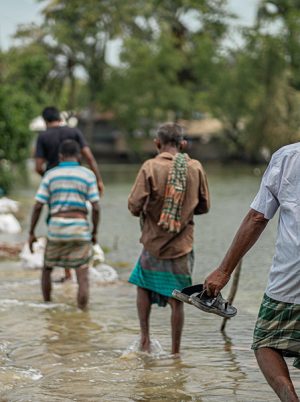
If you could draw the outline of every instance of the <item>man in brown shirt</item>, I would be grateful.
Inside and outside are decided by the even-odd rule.
[[[163,306],[170,303],[172,310],[171,322],[172,326],[172,354],[179,353],[184,317],[182,302],[172,298],[172,292],[175,288],[180,289],[191,285],[191,277],[193,261],[193,234],[194,228],[193,215],[207,213],[210,205],[208,186],[205,172],[200,162],[189,158],[186,154],[180,152],[185,144],[181,127],[177,124],[171,123],[166,123],[159,128],[155,141],[158,152],[156,157],[145,162],[139,172],[129,197],[128,208],[134,216],[142,216],[143,223],[141,241],[144,248],[136,266],[130,276],[129,281],[137,286],[137,306],[141,331],[141,350],[150,352],[149,320],[152,302]]]

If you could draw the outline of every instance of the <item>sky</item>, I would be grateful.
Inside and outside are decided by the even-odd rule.
[[[16,30],[18,25],[33,22],[39,23],[41,20],[39,13],[43,5],[35,0],[0,0],[0,48],[5,50],[12,46],[14,42],[12,36]],[[256,12],[257,5],[260,0],[228,0],[228,4],[229,10],[233,12],[238,16],[238,21],[237,19],[234,24],[249,25],[253,24]],[[113,54],[114,52],[112,48],[112,53],[110,57],[114,58]]]

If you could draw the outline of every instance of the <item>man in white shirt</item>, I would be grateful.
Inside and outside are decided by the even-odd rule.
[[[298,402],[299,400],[289,374],[289,369],[283,357],[295,357],[294,366],[300,369],[300,142],[282,148],[274,154],[263,177],[259,191],[252,204],[222,262],[205,280],[205,286],[209,295],[216,296],[227,283],[238,262],[255,243],[269,221],[279,208],[279,219],[275,253],[269,276],[268,283],[260,309],[254,333],[254,339],[252,345],[260,368],[269,384],[277,394],[282,402]]]

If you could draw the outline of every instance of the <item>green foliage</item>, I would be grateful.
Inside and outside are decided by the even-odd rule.
[[[272,151],[284,144],[298,140],[300,123],[299,115],[300,95],[300,8],[297,0],[260,0],[256,24],[253,28],[244,28],[242,35],[243,43],[239,48],[226,49],[230,32],[229,23],[232,16],[228,11],[227,0],[112,0],[108,1],[90,0],[42,0],[44,20],[40,26],[32,25],[20,28],[16,35],[20,42],[19,46],[1,55],[0,64],[0,152],[9,160],[16,161],[24,159],[28,153],[28,146],[31,137],[27,127],[32,116],[39,114],[43,106],[50,103],[69,110],[89,109],[88,141],[93,130],[93,113],[111,110],[133,148],[141,143],[132,134],[138,130],[148,134],[162,120],[191,119],[197,113],[206,113],[221,120],[224,128],[222,140],[230,152],[231,156],[255,161],[260,159],[261,150],[265,148]],[[112,41],[116,39],[121,41],[120,63],[113,66],[108,63],[107,55]]]

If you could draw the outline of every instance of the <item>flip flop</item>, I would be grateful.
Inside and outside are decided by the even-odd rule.
[[[203,286],[202,284],[198,284],[196,285],[195,285],[183,288],[181,291],[174,289],[172,293],[173,298],[189,304],[192,304],[190,300],[191,295],[201,293],[203,290]]]
[[[190,295],[190,303],[196,307],[208,313],[212,313],[220,316],[225,318],[229,318],[234,317],[237,313],[237,309],[233,306],[229,304],[227,300],[223,299],[221,292],[215,297],[208,296],[205,289],[202,292],[196,295]]]

